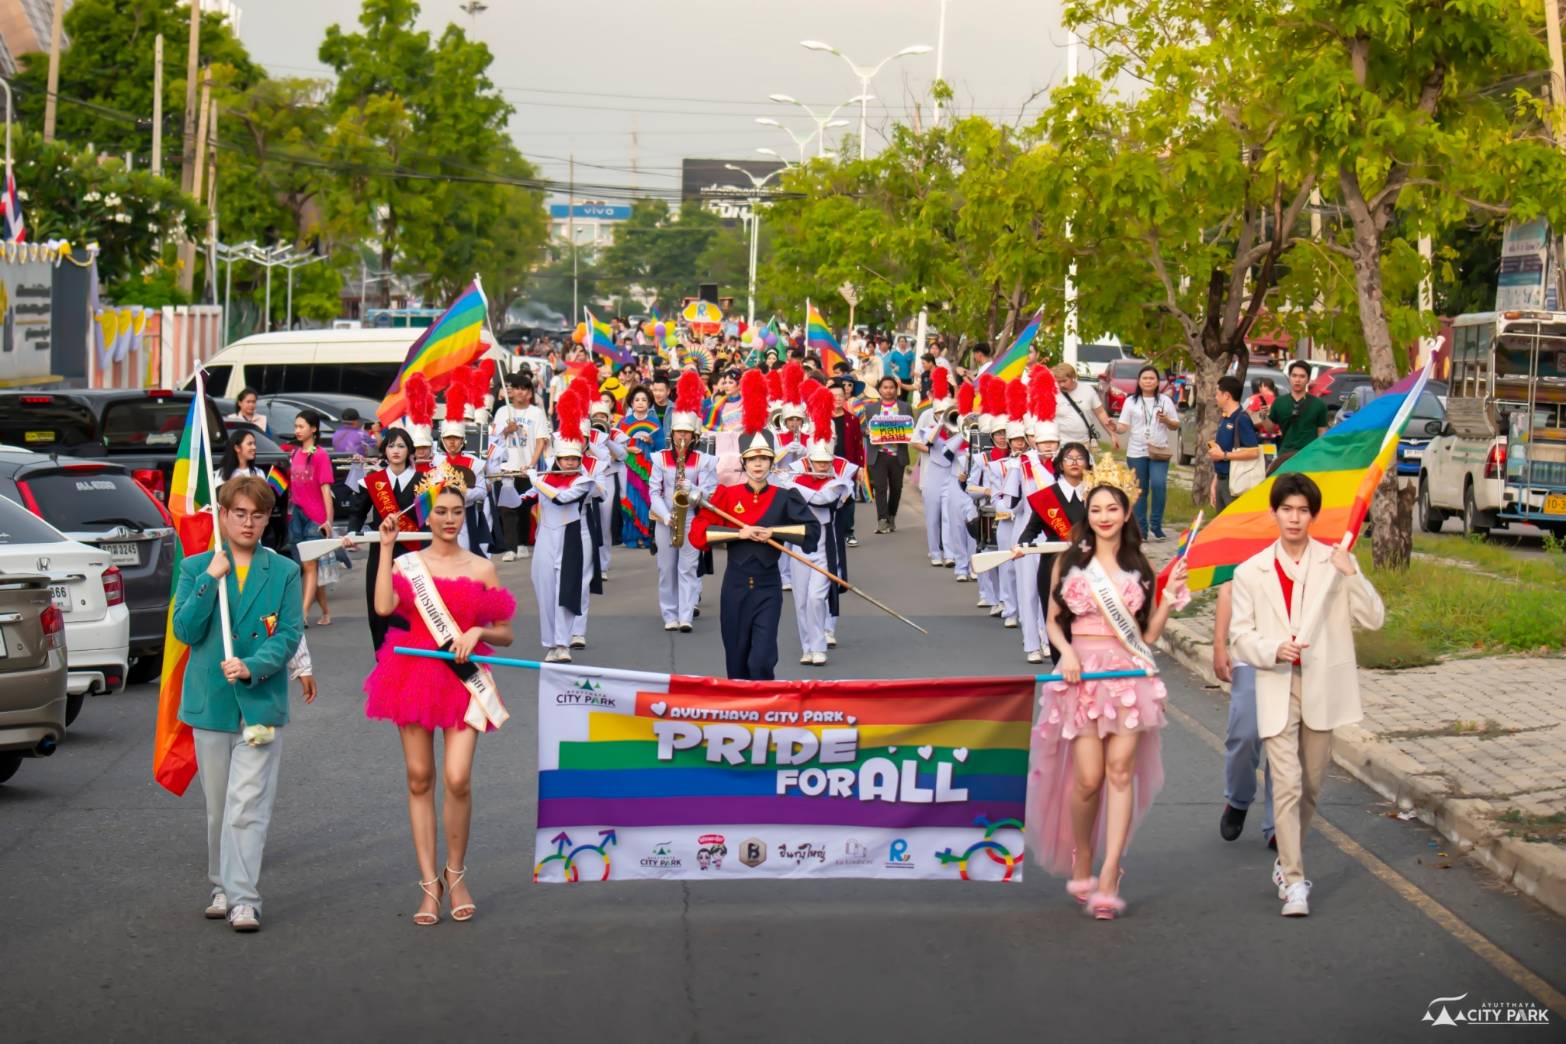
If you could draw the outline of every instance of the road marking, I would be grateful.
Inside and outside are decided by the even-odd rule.
[[[1566,996],[1503,950],[1481,933],[1321,815],[1319,808],[1312,826],[1345,854],[1358,863],[1494,969],[1558,1015],[1566,1018]],[[1224,753],[1224,744],[1220,738],[1187,712],[1166,701],[1166,711],[1217,753]]]

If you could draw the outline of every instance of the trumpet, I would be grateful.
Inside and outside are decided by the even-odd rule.
[[[954,436],[960,433],[962,429],[962,414],[958,408],[954,407],[945,412],[940,423],[946,430],[948,434]]]

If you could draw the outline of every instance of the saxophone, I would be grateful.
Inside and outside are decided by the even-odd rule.
[[[690,496],[685,484],[685,474],[686,468],[685,455],[681,454],[676,458],[675,473],[675,489],[671,498],[673,510],[670,522],[671,536],[670,543],[673,548],[682,548],[685,538],[684,530],[690,503]]]

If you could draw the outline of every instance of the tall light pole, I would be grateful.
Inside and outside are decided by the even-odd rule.
[[[754,120],[759,124],[777,128],[785,132],[795,144],[798,151],[798,162],[802,164],[806,161],[805,147],[817,133],[813,131],[803,136],[798,135],[791,129],[776,119],[769,117],[759,117]]]
[[[943,84],[943,63],[947,0],[940,0],[936,52],[936,61],[935,80],[937,84]],[[941,117],[941,102],[938,94],[934,101],[934,114],[933,125],[938,127]]]
[[[864,160],[866,152],[867,100],[871,94],[871,81],[885,65],[896,59],[930,53],[934,48],[927,45],[911,45],[889,56],[873,66],[862,66],[854,62],[835,47],[817,40],[804,40],[800,44],[808,49],[837,55],[847,63],[861,83],[860,146],[860,159]]]
[[[867,102],[873,100],[873,96],[857,96],[837,105],[824,117],[819,115],[807,105],[788,94],[774,93],[769,96],[771,101],[794,105],[802,108],[817,126],[818,144],[817,158],[821,158],[825,152],[825,130],[832,127],[848,126],[849,121],[835,118],[839,110],[850,104]]]
[[[748,208],[750,231],[747,327],[754,326],[755,314],[756,278],[757,274],[761,189],[769,181],[782,173],[787,167],[777,169],[758,179],[755,175],[746,168],[733,164],[725,164],[725,168],[745,175],[752,185],[753,193],[748,200]]]
[[[1065,311],[1062,344],[1062,361],[1075,367],[1077,363],[1079,342],[1078,331],[1077,291],[1075,283],[1076,267],[1074,260],[1068,267],[1064,288],[1064,301]],[[1067,27],[1067,84],[1071,83],[1078,75],[1078,55],[1079,39],[1074,29]],[[1072,236],[1072,223],[1068,217],[1065,227],[1065,237],[1069,243]]]

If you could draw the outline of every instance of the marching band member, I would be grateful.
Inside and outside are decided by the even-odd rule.
[[[796,360],[791,360],[783,367],[781,378],[783,397],[781,412],[783,427],[777,434],[778,457],[777,466],[783,468],[802,460],[805,456],[809,445],[809,439],[804,431],[806,411],[802,390],[804,382],[803,366]]]
[[[590,499],[600,488],[590,469],[584,466],[584,437],[585,407],[581,395],[568,390],[557,405],[558,429],[553,440],[550,470],[540,473],[536,468],[528,474],[532,486],[523,498],[539,502],[539,527],[531,568],[531,579],[538,602],[542,645],[546,649],[545,662],[571,662],[569,647],[580,623],[584,637],[592,575],[592,541],[583,514],[596,509]]]
[[[529,557],[533,538],[531,512],[523,508],[521,497],[527,487],[527,479],[516,474],[533,466],[546,455],[550,434],[547,419],[542,409],[534,403],[534,386],[527,373],[515,373],[507,379],[508,402],[496,410],[490,426],[489,474],[493,477],[504,471],[513,475],[498,479],[497,510],[506,548],[504,561]]]
[[[603,493],[596,499],[599,519],[598,553],[602,578],[608,578],[610,569],[612,545],[619,542],[619,535],[613,528],[614,510],[619,503],[620,493],[624,486],[625,461],[629,451],[628,440],[624,433],[614,429],[611,409],[601,395],[592,395],[589,401],[589,418],[592,429],[592,449],[602,462],[597,479]]]
[[[853,465],[835,456],[831,422],[832,394],[818,387],[805,402],[814,430],[819,433],[811,443],[806,458],[781,481],[800,494],[821,527],[822,540],[808,556],[811,561],[837,575],[844,576],[844,537],[836,523],[838,510],[845,497],[852,496]],[[795,612],[802,652],[800,664],[822,665],[827,662],[826,649],[835,643],[836,618],[839,614],[837,585],[830,582],[824,575],[793,559],[786,566],[792,574]]]
[[[1021,455],[1029,449],[1027,434],[1029,426],[1026,421],[1027,391],[1025,384],[1019,379],[1006,383],[1007,412],[1004,424],[1000,429],[1005,442],[1005,456],[995,458],[991,464],[989,477],[997,499],[997,549],[1010,549],[1015,543],[1015,537],[1021,530],[1014,511],[1007,511],[1003,518],[999,499],[1011,482],[1011,476],[1020,469]],[[993,571],[997,574],[1004,627],[1018,628],[1020,613],[1016,570],[1010,561]]]
[[[979,509],[966,488],[969,474],[974,470],[983,451],[981,446],[971,444],[966,434],[957,434],[949,441],[946,450],[954,464],[947,476],[944,510],[943,538],[954,565],[954,580],[967,583],[975,578],[970,564],[975,541],[968,528],[978,519]],[[957,398],[961,427],[969,432],[979,424],[979,418],[974,414],[975,386],[972,382],[959,386]]]
[[[988,374],[982,374],[978,379],[980,413],[977,424],[980,439],[968,464],[964,485],[966,492],[978,510],[971,524],[970,533],[976,550],[989,550],[983,518],[996,510],[993,493],[999,488],[997,464],[1007,454],[1001,447],[1005,439],[1006,383]],[[992,617],[1004,614],[999,570],[989,570],[977,576],[979,594],[975,606],[989,610]]]
[[[1017,539],[1019,545],[1069,540],[1072,528],[1087,517],[1085,495],[1089,487],[1085,477],[1090,471],[1092,463],[1087,447],[1081,443],[1074,442],[1063,445],[1055,459],[1055,481],[1045,485],[1028,498],[1034,516]],[[1040,554],[1036,575],[1036,582],[1041,606],[1047,615],[1050,598],[1053,592],[1049,582],[1056,554]],[[1060,650],[1051,642],[1050,655],[1055,662],[1059,662]],[[1014,557],[1020,557],[1022,552],[1014,548]]]
[[[1003,496],[1012,514],[1013,547],[1032,542],[1041,534],[1046,541],[1064,539],[1063,533],[1069,534],[1069,526],[1059,529],[1034,530],[1034,537],[1026,537],[1035,515],[1032,505],[1034,496],[1055,483],[1053,451],[1058,444],[1058,432],[1054,425],[1055,395],[1053,376],[1044,365],[1036,365],[1029,371],[1027,390],[1033,447],[1020,452],[1008,474]],[[1040,586],[1040,571],[1027,562],[1014,560],[1010,565],[1016,590],[1018,617],[1026,660],[1031,663],[1042,663],[1042,649],[1047,646],[1045,607]]]
[[[707,503],[744,523],[737,528],[711,510],[703,509],[692,526],[689,541],[701,551],[718,542],[727,543],[728,559],[723,579],[720,612],[728,678],[773,680],[778,655],[777,629],[783,603],[779,562],[782,553],[765,542],[769,539],[794,540],[806,554],[815,550],[821,533],[817,521],[797,491],[771,485],[769,481],[776,455],[775,438],[766,424],[765,380],[754,370],[742,382],[744,432],[740,437],[740,455],[745,473],[745,483],[719,486]]]
[[[489,523],[487,515],[486,487],[475,478],[486,470],[479,458],[466,452],[468,425],[465,414],[469,407],[471,391],[464,379],[454,379],[446,391],[445,418],[441,427],[442,452],[436,455],[432,463],[437,468],[445,465],[466,470],[469,477],[464,490],[467,505],[465,524],[458,540],[462,549],[484,555],[489,542]]]
[[[386,464],[384,468],[365,475],[348,520],[348,534],[363,534],[371,521],[376,530],[389,517],[397,516],[399,531],[416,532],[420,528],[411,509],[417,496],[417,484],[420,477],[429,471],[429,465],[415,465],[412,461],[414,450],[413,439],[405,429],[395,427],[388,430],[382,440],[379,451]],[[366,575],[367,616],[374,648],[380,650],[389,626],[407,628],[407,622],[397,617],[383,617],[375,612],[375,590],[382,563],[379,542],[369,545]],[[393,545],[393,559],[418,549],[415,543],[400,542]],[[353,541],[345,537],[344,548],[353,548]]]
[[[702,501],[713,493],[717,485],[715,461],[693,447],[703,428],[700,415],[704,384],[695,370],[685,370],[676,385],[675,410],[670,421],[670,447],[653,455],[649,486],[649,496],[656,525],[659,606],[666,631],[689,632],[702,585],[697,571],[701,552],[689,539],[690,529]],[[675,518],[674,493],[684,489],[690,499],[679,529],[680,545],[675,547],[673,524]]]
[[[932,567],[954,566],[953,545],[947,538],[947,520],[945,510],[945,493],[955,461],[950,445],[957,434],[944,421],[953,404],[950,396],[948,370],[938,366],[932,376],[930,409],[918,419],[912,441],[914,446],[925,454],[920,477],[920,487],[925,517],[928,556]]]

